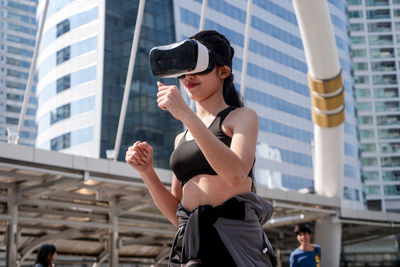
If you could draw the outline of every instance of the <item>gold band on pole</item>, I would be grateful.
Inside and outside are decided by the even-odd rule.
[[[310,73],[308,71],[308,83],[311,90],[311,91],[315,91],[316,93],[323,94],[333,93],[343,87],[342,75],[342,71],[341,68],[339,74],[334,77],[330,79],[324,79],[322,80],[311,77]]]
[[[322,127],[328,128],[337,126],[343,123],[345,119],[345,110],[344,105],[345,101],[344,96],[344,92],[342,78],[342,70],[340,70],[339,74],[334,77],[330,79],[326,79],[322,80],[316,79],[310,76],[310,73],[308,73],[308,81],[309,85],[312,104],[312,118],[314,123]],[[332,111],[338,109],[343,106],[343,108],[339,111],[335,113],[331,114],[327,114],[323,111]],[[323,96],[323,94],[332,94],[340,90],[342,91],[338,94],[333,96]]]

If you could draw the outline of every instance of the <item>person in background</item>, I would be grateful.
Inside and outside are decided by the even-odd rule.
[[[34,267],[52,267],[56,260],[57,256],[56,248],[54,245],[50,244],[45,244],[41,246],[37,255]]]
[[[296,225],[294,231],[298,242],[299,242],[300,246],[291,252],[290,259],[290,267],[320,267],[321,251],[321,247],[315,244],[311,244],[311,238],[312,234],[311,227],[306,223],[301,223]]]
[[[189,96],[196,103],[196,113],[189,107],[176,86],[158,83],[157,103],[160,108],[169,112],[186,126],[187,130],[177,135],[175,142],[175,147],[170,160],[173,173],[171,192],[162,184],[153,167],[153,148],[146,142],[138,141],[126,151],[126,162],[138,171],[147,187],[155,203],[160,210],[178,230],[172,246],[169,262],[169,267],[182,266],[272,266],[270,255],[273,251],[261,226],[271,217],[273,209],[271,204],[254,193],[253,186],[253,169],[258,131],[258,118],[256,112],[249,108],[244,107],[233,83],[232,62],[234,51],[226,37],[218,32],[210,30],[200,32],[190,38],[186,44],[196,42],[199,47],[205,46],[216,63],[208,70],[197,73],[181,73],[178,78]]]

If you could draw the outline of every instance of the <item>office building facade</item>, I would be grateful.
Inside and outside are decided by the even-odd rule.
[[[351,34],[351,42],[358,111],[358,121],[360,133],[362,157],[362,174],[366,185],[367,203],[369,209],[396,212],[400,212],[400,109],[399,86],[400,30],[400,0],[348,0],[349,18]]]
[[[38,88],[37,92],[39,105],[37,117],[38,127],[37,147],[41,148],[94,157],[106,158],[106,151],[114,148],[129,60],[139,1],[120,1],[52,0],[49,5],[38,60]],[[119,160],[123,160],[126,148],[137,140],[145,140],[151,144],[156,152],[154,160],[157,167],[169,168],[169,155],[172,150],[174,137],[183,127],[166,112],[157,108],[156,97],[157,90],[156,80],[151,73],[148,60],[148,53],[151,47],[162,43],[175,41],[172,8],[172,1],[150,0],[146,2],[129,100],[119,156]],[[39,1],[38,18],[43,14],[44,1]]]
[[[1,35],[0,42],[0,142],[7,142],[9,134],[15,134],[17,128],[22,105],[35,44],[36,30],[36,21],[35,17],[37,2],[36,0],[22,0],[18,1],[10,0],[5,0],[0,2],[0,31]],[[36,135],[35,117],[37,106],[37,101],[35,95],[35,87],[36,83],[34,80],[32,88],[32,93],[29,99],[24,122],[20,132],[19,143],[25,145],[34,146]]]
[[[310,95],[306,77],[307,67],[301,39],[292,3],[288,0],[253,0],[245,94],[246,105],[254,109],[259,116],[260,123],[256,165],[256,179],[258,184],[273,187],[285,188],[296,190],[313,186],[313,127],[310,108]],[[345,91],[346,119],[344,126],[344,193],[343,204],[364,209],[363,183],[360,178],[359,143],[357,136],[357,125],[353,92],[353,79],[351,75],[351,60],[349,48],[350,41],[347,30],[346,2],[342,0],[330,0],[328,3],[335,34],[340,64],[342,68]],[[242,66],[247,1],[222,0],[209,0],[206,13],[205,29],[214,29],[224,34],[231,42],[236,52],[233,64],[233,71],[235,75],[236,87],[239,88]],[[188,0],[186,1],[175,1],[174,9],[177,40],[183,39],[195,33],[199,27],[202,0]]]

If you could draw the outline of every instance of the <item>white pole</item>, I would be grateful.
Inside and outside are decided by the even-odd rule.
[[[209,0],[203,0],[202,5],[200,21],[199,30],[200,31],[204,30],[205,20],[206,13],[206,9],[208,1]]]
[[[114,161],[117,161],[121,142],[124,125],[126,115],[126,111],[128,102],[132,79],[134,68],[140,34],[145,3],[146,0],[140,0],[138,9],[138,13],[134,32],[128,69],[127,74],[123,98],[120,115],[114,150]]]
[[[16,136],[15,143],[18,144],[19,140],[19,138],[23,125],[27,107],[29,102],[30,94],[34,76],[35,75],[36,67],[36,63],[41,40],[43,31],[44,25],[46,18],[48,8],[49,0],[46,0],[43,14],[39,29],[36,36],[36,41],[33,56],[32,62],[31,64],[25,91],[24,96],[24,98],[19,119]]]
[[[241,78],[240,93],[244,103],[245,99],[245,81],[247,69],[247,62],[248,54],[249,40],[250,30],[251,20],[252,4],[252,0],[248,0],[247,5],[246,21],[245,32],[245,37],[243,51],[242,69]]]
[[[340,69],[332,24],[330,20],[328,5],[326,0],[293,0],[293,3],[302,39],[310,77],[317,80],[330,80],[340,74]],[[314,138],[315,160],[314,171],[315,189],[316,193],[325,196],[342,198],[343,190],[343,120],[331,127],[314,124]],[[315,237],[316,242],[321,246],[323,255],[321,266],[327,266],[338,267],[340,263],[341,231],[341,224],[336,221],[332,218],[323,219],[316,222]],[[312,114],[320,114],[329,120],[333,115],[338,114],[343,110],[343,106],[338,108],[322,110],[313,107]],[[327,99],[331,96],[335,96],[343,93],[342,87],[332,93],[325,93],[317,94],[311,90],[311,98],[319,97]]]

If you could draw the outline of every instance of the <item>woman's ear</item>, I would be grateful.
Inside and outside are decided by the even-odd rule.
[[[231,71],[231,70],[228,66],[224,65],[226,66],[222,66],[218,67],[218,74],[221,79],[225,79],[226,78],[230,75]]]

